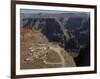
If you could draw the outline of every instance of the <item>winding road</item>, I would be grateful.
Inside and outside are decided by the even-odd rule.
[[[64,57],[62,56],[61,52],[61,48],[59,46],[55,47],[51,46],[50,49],[54,50],[59,56],[61,60],[62,67],[66,66],[65,65]]]

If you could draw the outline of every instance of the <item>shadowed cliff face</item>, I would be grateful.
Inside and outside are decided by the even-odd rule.
[[[70,32],[74,35],[76,40],[78,40],[79,45],[83,45],[89,43],[90,39],[90,19],[88,18],[74,17],[73,18],[69,18],[69,20],[65,23],[65,27],[70,30]]]
[[[48,41],[55,42],[59,42],[64,40],[61,38],[64,38],[63,33],[60,28],[59,24],[57,23],[55,19],[51,19],[47,18],[49,19],[45,19],[46,23],[45,26],[41,31],[45,36],[46,34],[46,37],[50,40]]]
[[[80,50],[80,54],[76,59],[75,57],[75,61],[77,65],[78,66],[90,66],[90,45],[88,43],[88,45]]]
[[[56,42],[67,51],[75,58],[79,57],[81,54],[80,55],[81,50],[87,46],[88,43],[89,45],[90,39],[90,22],[89,15],[81,14],[77,14],[71,13],[73,14],[69,14],[65,13],[67,14],[35,14],[25,17],[21,15],[22,19],[21,17],[21,24],[23,27],[27,27],[27,26],[31,29],[40,30],[42,34],[44,34],[49,41],[50,42]],[[88,52],[91,50],[88,48],[89,51]],[[83,59],[84,61],[85,56]],[[83,49],[86,50],[88,49]],[[80,63],[79,61],[78,63]]]

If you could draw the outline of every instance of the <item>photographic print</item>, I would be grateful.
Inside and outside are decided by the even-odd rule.
[[[12,41],[12,47],[15,49],[12,49],[12,64],[14,64],[14,66],[11,70],[12,74],[12,79],[13,77],[17,78],[32,77],[53,76],[62,75],[88,73],[95,73],[96,71],[96,40],[93,38],[96,38],[96,32],[95,34],[96,28],[96,6],[82,5],[77,5],[65,4],[47,3],[37,2],[17,1],[12,1]]]
[[[43,10],[25,9],[20,9],[20,15],[21,27],[20,25],[21,31],[21,39],[20,37],[21,43],[21,53],[20,51],[21,57],[21,69],[40,68],[50,68],[65,67],[69,67],[86,66],[90,66],[90,13],[86,12],[72,12],[68,11],[62,12],[64,11],[47,10]]]

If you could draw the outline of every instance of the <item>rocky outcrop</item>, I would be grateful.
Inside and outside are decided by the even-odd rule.
[[[21,69],[31,69],[36,68],[34,69],[39,68],[50,68],[65,67],[74,67],[76,66],[76,62],[75,64],[73,57],[66,51],[58,45],[58,43],[53,42],[49,42],[49,40],[38,30],[27,28],[23,27],[25,28],[21,28],[21,63],[20,63],[21,65]]]

